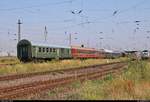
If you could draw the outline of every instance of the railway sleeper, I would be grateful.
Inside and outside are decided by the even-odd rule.
[[[19,87],[20,86],[14,86],[16,87],[13,86],[9,88],[4,88],[0,89],[0,93],[3,93],[11,91],[16,90],[20,88],[20,89],[25,87],[36,86],[38,84],[45,84],[45,80],[44,82],[35,82],[31,84],[25,84]],[[93,72],[81,74],[79,75],[80,74],[75,75],[76,80],[78,77],[84,76],[88,76],[93,74],[98,73],[97,71]],[[46,81],[47,83],[51,82],[52,83],[62,81],[62,80],[66,80],[67,78],[60,78],[58,79]],[[103,70],[99,71],[99,73],[109,72],[107,71],[111,70],[113,69],[106,69],[108,70]],[[71,77],[67,77],[69,78]]]
[[[72,76],[73,77],[64,78],[53,80],[48,81],[44,82],[41,82],[28,85],[25,85],[21,87],[19,87],[21,89],[17,89],[19,88],[17,87],[14,88],[14,86],[12,89],[10,88],[7,89],[9,90],[5,90],[5,95],[4,93],[0,95],[0,98],[14,97],[18,96],[18,98],[21,94],[24,95],[24,93],[19,92],[21,91],[25,92],[24,90],[32,91],[35,90],[40,89],[39,87],[42,87],[43,90],[44,86],[52,86],[47,88],[57,87],[56,86],[72,82],[76,79],[74,78],[79,78],[79,80],[84,80],[93,78],[101,76],[104,76],[106,74],[113,73],[111,70],[110,72],[106,71],[108,72],[103,73],[105,72],[101,73],[103,72],[94,72],[89,74],[87,73],[83,75],[82,73],[82,75],[78,75],[74,77]],[[39,84],[39,86],[37,87],[36,88],[37,84]],[[19,96],[17,95],[18,93],[19,95]],[[28,90],[31,89],[33,90]]]

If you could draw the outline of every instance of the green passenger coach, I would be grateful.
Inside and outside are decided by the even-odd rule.
[[[48,59],[46,60],[55,59],[68,59],[72,58],[71,53],[71,47],[59,46],[46,44],[46,43],[41,44],[41,43],[30,42],[30,41],[24,39],[20,41],[17,45],[17,57],[22,61],[28,61],[36,59]]]

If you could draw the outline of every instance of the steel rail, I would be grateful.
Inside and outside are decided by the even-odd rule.
[[[101,64],[88,66],[76,68],[70,68],[57,70],[49,71],[42,72],[28,73],[21,74],[9,75],[0,75],[0,81],[6,81],[19,79],[24,78],[36,76],[40,75],[51,74],[57,73],[70,72],[72,71],[73,72],[77,70],[83,70],[88,68],[92,68],[90,67],[94,68],[107,66],[111,65],[109,66],[121,63],[128,63],[125,61],[121,62],[117,62],[104,64]]]
[[[74,75],[60,78],[56,79],[52,79],[44,81],[35,82],[27,84],[16,86],[9,87],[1,89],[0,90],[0,99],[8,99],[12,98],[21,97],[25,95],[28,95],[29,93],[33,93],[48,89],[52,89],[56,87],[68,84],[75,81],[76,80],[85,81],[83,80],[91,79],[100,78],[105,76],[111,73],[113,74],[117,72],[115,71],[121,69],[127,64],[123,63],[118,64],[114,66],[111,68],[107,68],[99,70],[98,69],[93,71],[93,72],[80,73],[78,74],[79,73],[74,73]]]

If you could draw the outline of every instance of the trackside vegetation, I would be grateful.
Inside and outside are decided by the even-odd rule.
[[[150,98],[150,63],[145,61],[137,61],[133,62],[129,62],[129,63],[126,70],[120,75],[109,75],[105,78],[102,80],[96,80],[90,81],[90,80],[83,83],[77,82],[76,82],[71,85],[70,86],[72,91],[66,95],[65,93],[62,95],[60,96],[64,96],[63,99],[72,100],[149,100]],[[51,92],[48,93],[49,97],[53,95],[54,96],[58,96],[55,98],[59,99],[59,96],[57,92],[59,92],[58,90],[54,93],[56,94],[51,94]]]
[[[0,57],[0,64],[13,64],[20,63],[20,61],[16,58],[18,57]]]
[[[21,62],[17,64],[12,66],[8,66],[2,67],[0,69],[0,75],[14,74],[29,73],[40,72],[51,71],[58,70],[62,69],[75,68],[86,66],[100,64],[111,63],[115,62],[124,61],[128,60],[128,58],[119,58],[117,59],[95,59],[79,60],[64,60],[54,61],[56,60],[52,61],[49,61],[41,63],[25,63],[27,64],[21,63]]]

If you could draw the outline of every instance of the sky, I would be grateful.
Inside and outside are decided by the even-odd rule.
[[[69,46],[69,34],[73,35],[72,36],[72,45],[79,45],[79,46],[83,44],[87,47],[97,48],[103,48],[113,50],[140,50],[149,49],[150,47],[150,0],[0,0],[0,56],[4,53],[10,52],[11,53],[16,54],[16,50],[18,35],[18,27],[17,23],[19,18],[22,22],[21,27],[21,39],[26,39],[30,41],[39,42],[44,42],[45,37],[44,35],[44,31],[45,25],[47,28],[47,43],[52,44],[58,45]]]

